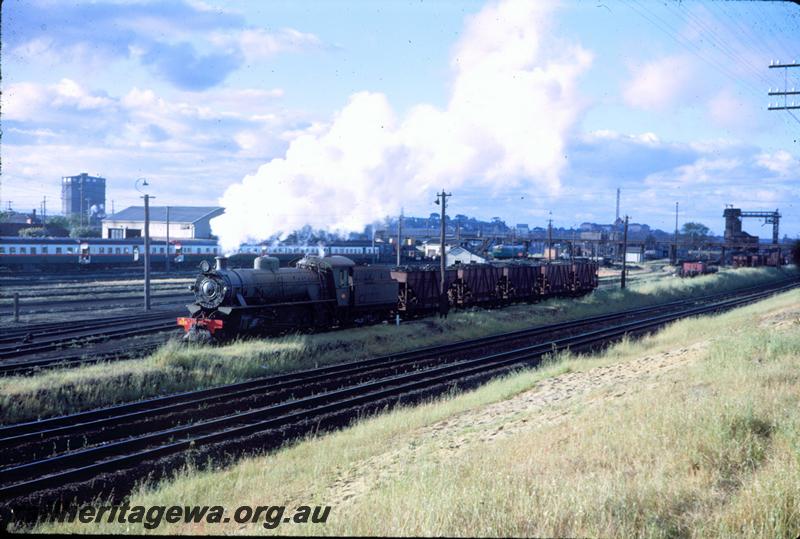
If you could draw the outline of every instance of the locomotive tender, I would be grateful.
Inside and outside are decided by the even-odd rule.
[[[306,256],[292,268],[281,268],[276,257],[263,256],[255,259],[253,269],[229,269],[226,257],[217,257],[214,269],[207,263],[201,266],[201,273],[191,287],[197,301],[189,306],[190,316],[177,319],[190,337],[211,337],[221,340],[244,334],[269,334],[292,330],[317,329],[376,322],[398,314],[408,318],[437,312],[443,305],[439,269],[426,267],[358,266],[350,259],[342,256]],[[510,263],[504,264],[469,264],[452,267],[445,271],[445,291],[448,305],[453,307],[498,306],[521,301],[535,301],[556,296],[578,296],[592,291],[598,286],[597,263],[590,261],[576,261],[571,263],[535,264]]]

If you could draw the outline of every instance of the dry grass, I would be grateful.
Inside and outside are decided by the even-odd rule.
[[[785,276],[785,272],[769,269],[744,269],[691,279],[671,279],[632,286],[626,290],[602,289],[580,299],[556,299],[533,305],[518,305],[494,311],[478,309],[456,312],[445,320],[433,318],[404,323],[399,327],[383,325],[310,335],[293,335],[274,339],[243,341],[220,347],[184,346],[171,342],[148,358],[50,372],[26,378],[5,378],[0,381],[0,422],[8,423],[73,412],[141,398],[241,381],[265,375],[370,357],[556,322],[671,301],[754,285]]]
[[[222,504],[232,509],[241,504],[332,504],[329,523],[315,527],[284,525],[275,531],[282,534],[500,536],[795,537],[800,529],[800,380],[796,369],[800,351],[800,292],[795,291],[716,317],[685,320],[641,341],[621,343],[599,356],[581,359],[564,354],[542,369],[526,371],[464,394],[368,419],[353,427],[326,437],[313,438],[267,456],[247,459],[225,470],[198,472],[188,470],[160,486],[140,488],[132,497],[131,504]],[[692,344],[701,344],[697,357],[668,372],[625,387],[625,394],[593,393],[552,406],[551,421],[541,421],[542,410],[517,409],[512,416],[497,415],[490,423],[470,422],[468,414],[480,413],[489,404],[513,398],[555,376],[584,372],[590,381],[600,366],[617,365],[676,349],[684,351]],[[178,525],[162,525],[156,533],[265,533],[259,525]],[[81,532],[142,532],[141,528],[71,524],[39,527],[36,531]],[[457,452],[442,438],[460,417],[466,426]],[[504,426],[508,434],[494,438],[483,434],[501,432]]]

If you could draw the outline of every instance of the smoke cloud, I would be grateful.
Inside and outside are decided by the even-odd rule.
[[[359,91],[326,125],[309,130],[292,140],[285,155],[261,166],[256,173],[229,187],[220,201],[227,212],[211,223],[224,249],[235,249],[241,242],[261,240],[276,234],[286,234],[304,225],[336,232],[360,231],[367,224],[398,213],[403,203],[431,196],[438,187],[453,190],[465,185],[486,189],[487,195],[514,187],[517,191],[558,193],[560,172],[565,163],[563,147],[582,110],[576,89],[577,78],[591,65],[591,54],[577,45],[558,42],[548,34],[551,2],[509,1],[492,3],[465,21],[465,29],[451,56],[453,79],[448,105],[442,109],[425,103],[413,107],[403,119],[397,117],[385,94]]]

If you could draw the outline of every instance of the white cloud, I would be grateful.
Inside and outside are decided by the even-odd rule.
[[[101,109],[112,106],[114,104],[113,100],[105,96],[95,95],[90,94],[87,90],[71,79],[63,79],[53,87],[55,94],[52,105],[56,107],[65,106],[74,106],[80,110]]]
[[[323,48],[323,42],[314,34],[302,32],[292,28],[283,28],[274,33],[261,28],[250,28],[235,32],[219,32],[211,35],[210,40],[216,45],[220,47],[239,48],[249,61],[262,60],[284,52],[293,52]]]
[[[6,120],[31,121],[38,120],[56,110],[67,111],[85,111],[106,109],[114,106],[114,100],[104,95],[93,94],[73,80],[64,78],[55,84],[49,85],[27,82],[23,82],[11,84],[4,93],[3,106],[3,113]]]
[[[771,154],[766,152],[759,154],[756,159],[758,165],[777,174],[781,177],[786,178],[790,178],[796,181],[800,180],[800,161],[786,150],[779,150]]]
[[[632,79],[627,83],[623,91],[624,100],[631,107],[649,110],[659,110],[667,108],[686,95],[693,80],[695,71],[693,62],[685,56],[679,55],[663,58],[633,69]]]
[[[22,121],[35,119],[42,106],[45,104],[47,97],[47,91],[45,87],[36,83],[22,82],[12,84],[8,86],[4,93],[3,100],[3,115],[6,120],[17,120]]]
[[[752,130],[764,125],[763,111],[752,106],[751,100],[735,95],[728,89],[723,89],[708,100],[707,106],[708,114],[714,125],[725,129]]]
[[[281,90],[241,89],[226,92],[213,90],[206,94],[178,93],[178,99],[166,99],[152,89],[135,87],[119,96],[101,95],[70,79],[50,85],[27,82],[8,85],[3,94],[4,138],[1,146],[3,167],[2,197],[20,205],[36,203],[43,195],[54,196],[60,188],[60,177],[65,174],[87,171],[103,174],[109,179],[109,199],[115,196],[118,206],[126,202],[120,194],[127,177],[146,176],[161,188],[159,200],[188,204],[209,204],[229,185],[266,160],[285,151],[284,132],[308,125],[308,119],[298,113],[287,112],[276,106],[276,101],[282,94]]]
[[[638,134],[624,134],[611,130],[603,129],[605,130],[598,130],[587,133],[583,137],[584,140],[591,143],[595,140],[606,140],[625,141],[642,144],[649,144],[653,145],[658,144],[661,142],[658,136],[652,132],[646,132]]]
[[[592,56],[577,45],[547,42],[544,37],[551,4],[522,1],[493,2],[469,19],[452,57],[454,77],[450,99],[444,110],[424,103],[413,108],[405,118],[398,118],[384,94],[356,92],[327,125],[303,132],[292,140],[284,157],[270,161],[226,191],[220,202],[229,210],[212,224],[227,249],[243,240],[264,238],[279,232],[287,233],[306,224],[331,230],[358,230],[369,222],[398,212],[404,200],[415,200],[443,186],[449,190],[467,182],[499,189],[515,185],[524,190],[557,192],[564,163],[565,139],[581,113],[575,80],[588,68]]]
[[[684,186],[688,187],[711,183],[724,184],[730,181],[731,174],[742,166],[741,160],[737,158],[727,157],[712,158],[702,157],[693,163],[687,165],[683,165],[668,171],[649,175],[645,180],[645,184],[665,188],[679,188]]]

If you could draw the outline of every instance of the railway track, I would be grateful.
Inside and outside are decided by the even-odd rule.
[[[51,274],[15,272],[11,274],[0,274],[0,286],[9,286],[22,285],[27,286],[40,284],[67,283],[84,283],[88,280],[130,280],[141,279],[143,274],[143,268],[133,271],[120,271],[120,269],[114,269],[103,271],[72,273],[55,273]],[[162,278],[196,277],[197,271],[196,267],[191,269],[174,270],[167,273],[160,271],[151,271],[151,277],[155,279]]]
[[[145,356],[155,351],[165,343],[161,342],[146,344],[137,344],[136,349],[131,351],[129,345],[117,347],[104,351],[84,350],[71,354],[66,354],[61,353],[54,357],[42,357],[38,356],[31,359],[16,359],[0,362],[0,377],[33,375],[46,369],[63,368],[72,368],[96,363],[126,360]]]
[[[65,306],[73,308],[85,305],[96,307],[107,306],[126,305],[139,303],[143,301],[142,293],[135,295],[95,298],[86,298],[71,300],[53,300],[30,301],[21,303],[20,308],[21,314],[39,314],[53,312],[53,307],[60,306]],[[169,302],[190,301],[194,298],[187,290],[179,293],[157,294],[151,294],[151,302]],[[11,303],[6,302],[0,305],[0,308],[4,308],[9,310],[0,311],[0,315],[10,315],[14,312],[9,309]]]
[[[0,500],[16,500],[17,511],[37,513],[42,503],[51,503],[65,496],[87,499],[113,486],[119,496],[145,475],[162,473],[183,463],[184,452],[189,451],[201,461],[224,458],[226,454],[268,449],[314,430],[338,427],[361,415],[401,402],[411,402],[458,387],[467,387],[519,367],[537,365],[545,355],[565,349],[584,350],[604,346],[627,335],[647,333],[677,319],[728,310],[798,286],[794,283],[697,306],[686,302],[686,307],[677,311],[664,310],[599,328],[595,326],[603,317],[557,324],[541,328],[545,340],[499,352],[463,357],[463,352],[481,350],[487,343],[486,338],[266,378],[222,387],[185,393],[0,428],[0,463]]]
[[[8,363],[9,360],[56,350],[78,343],[85,344],[151,333],[175,328],[175,318],[181,313],[169,311],[155,313],[116,317],[100,320],[87,320],[71,322],[42,324],[15,329],[4,330],[0,339],[0,373],[17,369],[23,365],[19,363]],[[47,364],[46,360],[40,360],[39,366]]]
[[[19,356],[4,358],[0,355],[0,376],[10,376],[32,374],[46,368],[69,368],[91,363],[124,359],[132,357],[125,347],[100,353],[88,354],[84,351],[53,357],[39,357],[35,355],[47,350],[22,350]],[[0,339],[0,354],[3,352],[3,345],[10,349],[29,336],[38,342],[41,335],[51,336],[53,331],[62,331],[68,328],[78,330],[110,328],[124,324],[161,319],[165,321],[164,328],[173,330],[175,317],[182,316],[182,312],[112,317],[94,323],[90,321],[81,321],[70,323],[59,323],[43,324],[5,331]],[[644,314],[667,308],[685,305],[685,300],[671,302],[585,319],[586,323],[593,323],[598,319],[609,320]],[[528,336],[534,336],[544,330],[540,328],[534,328],[530,330],[486,337],[477,340],[487,343]],[[692,301],[696,303],[719,300],[733,295],[761,290],[765,286],[758,286],[732,292],[696,297]],[[156,350],[161,344],[144,344],[136,350],[137,356],[141,356]],[[27,354],[35,357],[24,358]]]
[[[82,285],[74,287],[71,286],[67,287],[47,288],[47,295],[51,297],[57,297],[61,298],[86,296],[87,287],[97,286],[100,287],[95,293],[100,294],[114,294],[125,293],[132,294],[141,292],[143,288],[143,283],[114,285],[106,285],[100,284],[86,283]],[[171,283],[165,284],[155,283],[151,283],[151,291],[155,293],[159,292],[163,293],[168,292],[173,293],[186,292],[190,281],[183,283]],[[42,291],[30,291],[31,287],[21,288],[28,291],[18,292],[20,300],[37,299],[41,299],[43,295]],[[12,301],[16,292],[12,291],[5,291],[0,297],[4,302],[5,307],[9,305],[8,301]]]

